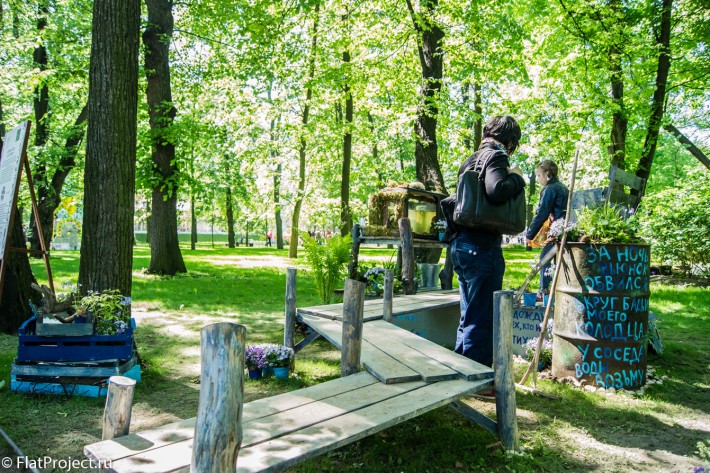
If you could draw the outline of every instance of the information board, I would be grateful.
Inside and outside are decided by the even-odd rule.
[[[5,254],[7,247],[7,240],[9,236],[11,219],[15,208],[15,200],[17,196],[17,187],[26,146],[26,139],[29,122],[24,122],[5,135],[2,151],[0,158],[0,259],[5,259]]]

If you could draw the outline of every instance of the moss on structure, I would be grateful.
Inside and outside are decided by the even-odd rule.
[[[388,187],[380,190],[369,197],[369,215],[368,224],[363,229],[364,234],[370,236],[399,236],[399,228],[398,223],[400,219],[407,216],[407,204],[409,199],[413,198],[417,201],[426,201],[438,205],[440,199],[443,195],[426,191],[421,183],[399,184],[393,183]],[[390,204],[394,204],[393,212],[388,211]]]

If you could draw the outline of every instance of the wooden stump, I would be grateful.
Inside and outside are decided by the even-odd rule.
[[[402,252],[402,275],[403,291],[405,295],[416,294],[414,276],[415,272],[414,267],[414,259],[413,238],[411,224],[408,218],[403,218],[399,220],[399,229],[402,242],[401,246]]]
[[[346,279],[345,285],[343,309],[342,338],[341,367],[341,377],[347,376],[358,372],[360,367],[361,350],[363,325],[365,283],[360,282],[352,279]]]
[[[386,322],[392,322],[393,312],[393,302],[394,280],[394,271],[386,268],[384,279],[383,307],[383,317]]]
[[[451,256],[451,246],[446,248],[446,255],[444,267],[442,271],[440,272],[439,277],[441,284],[441,290],[449,290],[453,289],[453,276],[454,272],[453,267],[453,262]]]
[[[236,462],[242,439],[242,428],[241,424],[243,400],[244,370],[244,359],[246,330],[244,326],[228,323],[216,323],[203,328],[201,334],[201,378],[199,404],[196,422],[190,471],[194,473],[236,473]]]
[[[131,419],[133,394],[136,382],[135,380],[122,376],[113,376],[109,378],[108,391],[103,418],[102,440],[108,440],[127,435],[129,431]]]
[[[361,241],[360,242],[361,226],[358,224],[354,224],[351,233],[352,237],[352,241],[351,260],[349,264],[348,271],[348,275],[350,279],[357,279],[357,272],[359,252]]]
[[[513,297],[514,291],[504,290],[494,292],[494,310],[493,331],[494,349],[493,358],[498,432],[502,443],[506,451],[520,451],[516,411],[515,385],[513,375],[512,336],[513,306]]]

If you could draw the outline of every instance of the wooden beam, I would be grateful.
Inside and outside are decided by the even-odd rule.
[[[413,238],[411,224],[409,218],[403,218],[399,220],[399,227],[401,239],[402,259],[402,276],[403,290],[405,295],[415,293],[414,268],[414,259]]]
[[[494,351],[494,371],[498,433],[506,451],[520,451],[516,411],[515,384],[513,378],[512,335],[513,307],[513,291],[505,290],[494,292],[494,312],[493,329]]]
[[[451,404],[451,406],[454,410],[468,419],[484,428],[493,434],[498,435],[498,423],[466,404],[460,401],[456,401]]]
[[[392,321],[393,313],[393,305],[394,275],[394,271],[386,268],[384,278],[383,308],[383,317],[385,321],[390,322]]]
[[[362,347],[363,317],[365,283],[351,279],[346,279],[345,286],[343,309],[342,338],[341,367],[341,378],[356,373],[360,370],[360,363]]]
[[[298,353],[304,348],[311,343],[322,336],[316,331],[312,331],[311,333],[294,346],[294,353]]]
[[[209,473],[213,472],[236,473],[236,462],[242,439],[242,424],[244,373],[244,358],[246,334],[246,327],[230,323],[217,323],[204,327],[201,332],[201,380],[198,413],[196,421],[190,471],[194,473]]]
[[[294,348],[295,344],[295,340],[296,306],[296,276],[297,272],[296,268],[289,267],[291,268],[287,268],[286,289],[285,317],[284,328],[284,345],[290,348]]]

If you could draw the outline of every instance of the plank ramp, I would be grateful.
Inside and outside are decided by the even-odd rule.
[[[293,392],[244,404],[242,424],[244,434],[237,464],[239,473],[263,471],[280,471],[297,463],[356,441],[404,421],[450,403],[463,396],[477,392],[491,384],[491,380],[468,381],[460,379],[427,384],[421,381],[388,385],[380,383],[368,373],[363,372]],[[124,473],[135,472],[145,473],[175,471],[189,471],[195,422],[194,418],[163,426],[159,428],[86,446],[83,452],[90,458],[111,466],[108,471]]]
[[[408,314],[424,310],[459,305],[460,296],[458,290],[452,290],[446,291],[427,292],[413,295],[401,296],[393,298],[393,316]],[[296,309],[299,315],[311,315],[328,319],[342,321],[343,304],[341,303]],[[364,305],[363,320],[366,322],[383,318],[383,299],[365,300]]]
[[[414,334],[382,320],[368,322],[363,324],[362,354],[361,359],[365,369],[384,383],[390,384],[420,379],[426,382],[431,382],[460,377],[467,380],[488,379],[493,378],[493,370]],[[299,317],[303,323],[307,324],[340,350],[342,342],[342,327],[341,322],[303,314]]]

